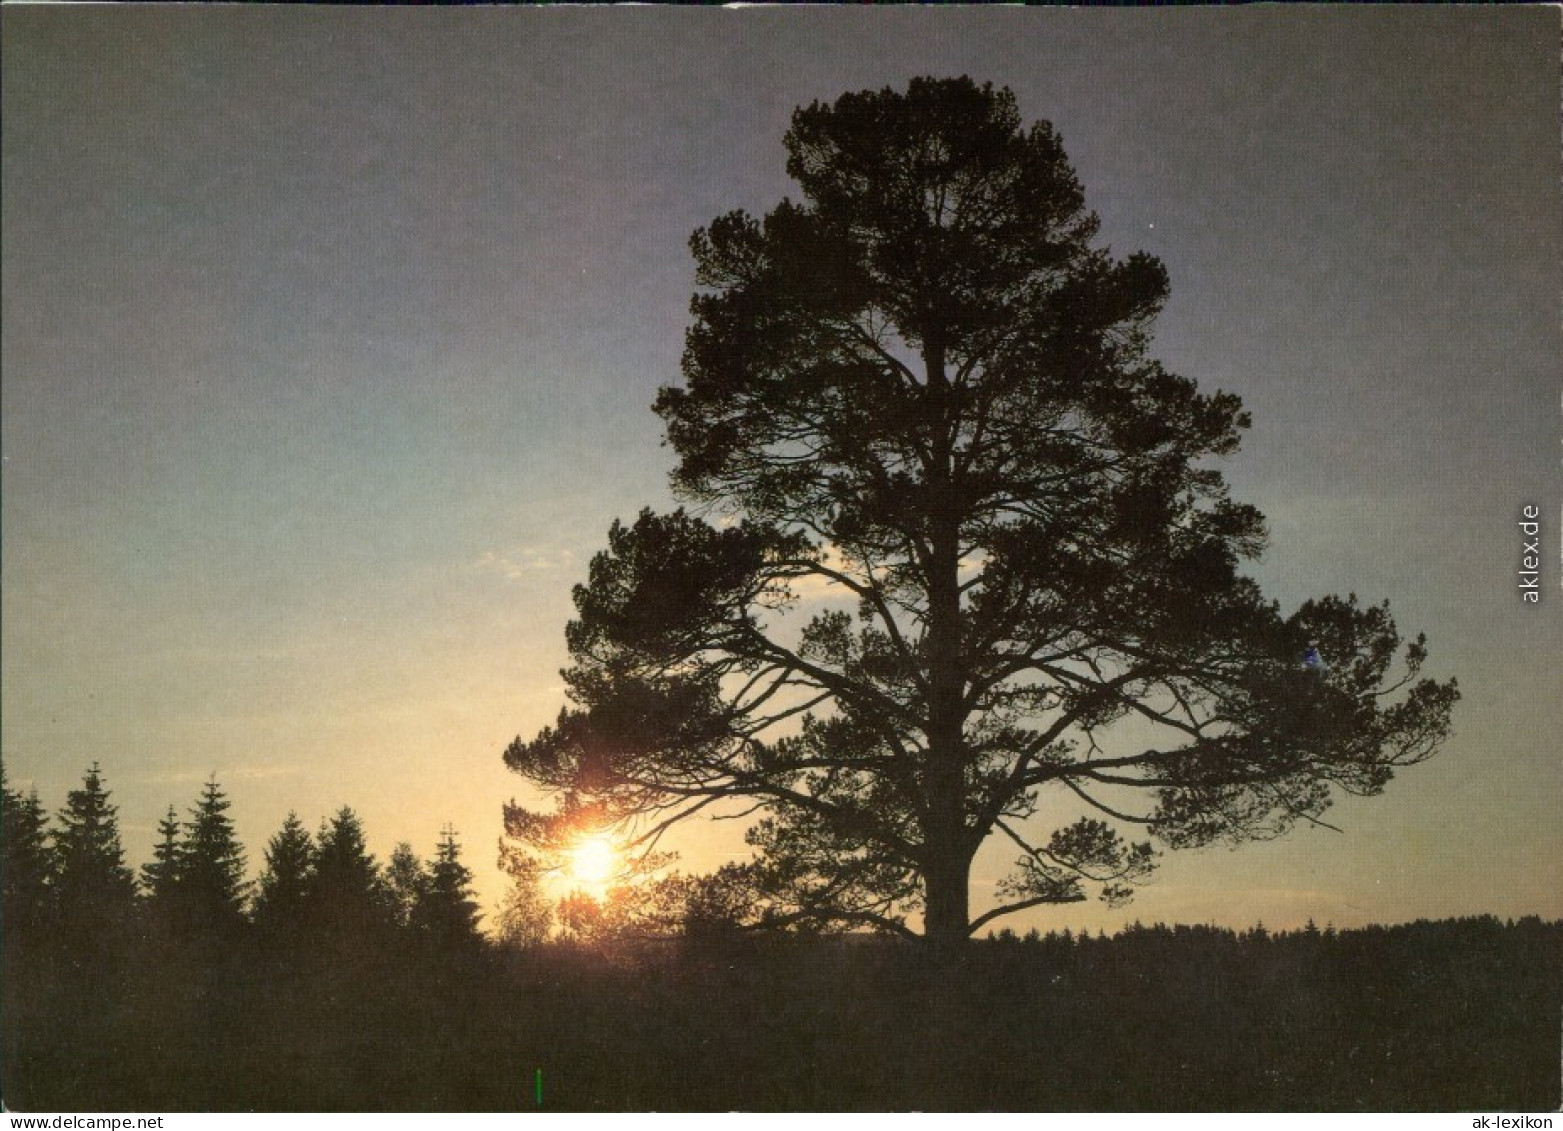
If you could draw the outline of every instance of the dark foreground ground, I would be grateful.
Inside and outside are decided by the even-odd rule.
[[[939,963],[901,945],[876,942],[709,943],[600,950],[559,945],[528,952],[285,951],[248,941],[224,947],[171,946],[69,955],[59,950],[9,955],[4,1001],[3,1100],[12,1110],[117,1111],[244,1110],[954,1110],[1555,1110],[1559,1105],[1563,925],[1484,918],[1347,932],[1239,935],[1209,928],[1142,928],[1109,939],[1056,937],[976,943],[959,961]]]

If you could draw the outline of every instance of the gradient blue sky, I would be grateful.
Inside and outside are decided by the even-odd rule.
[[[145,860],[165,806],[188,807],[211,772],[227,789],[253,865],[290,807],[312,825],[345,802],[359,810],[381,859],[403,838],[427,855],[446,821],[456,824],[489,904],[502,886],[491,865],[504,799],[533,797],[499,762],[502,748],[558,712],[569,596],[613,518],[670,502],[653,394],[676,377],[692,277],[687,236],[723,210],[767,210],[789,191],[781,139],[794,106],[848,91],[961,72],[1014,88],[1024,116],[1055,122],[1113,249],[1160,255],[1173,283],[1154,349],[1170,368],[1242,395],[1256,423],[1227,472],[1235,492],[1271,517],[1272,547],[1256,573],[1284,607],[1330,591],[1390,599],[1403,630],[1429,634],[1433,674],[1461,679],[1455,739],[1378,798],[1337,807],[1344,834],[1306,829],[1279,843],[1168,856],[1157,880],[1123,913],[1086,905],[1031,913],[1015,925],[1108,927],[1130,920],[1351,924],[1481,912],[1563,914],[1559,677],[1560,263],[1558,8],[1133,9],[396,9],[5,6],[3,24],[3,751],[8,775],[56,808],[90,762],[101,761],[135,863]],[[1519,603],[1517,510],[1530,502],[1545,516],[1544,605]],[[731,830],[684,838],[686,865],[709,868],[737,847]],[[977,905],[1008,859],[979,857]]]

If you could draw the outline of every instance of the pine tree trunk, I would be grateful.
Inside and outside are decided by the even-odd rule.
[[[969,918],[968,887],[970,861],[974,850],[966,825],[965,679],[960,581],[960,515],[950,450],[941,443],[935,446],[927,491],[931,557],[928,564],[929,691],[927,725],[928,749],[924,777],[926,816],[925,828],[925,934],[938,950],[957,948],[967,938]],[[949,410],[944,402],[948,392],[941,349],[931,347],[926,359],[935,419],[942,419]],[[948,428],[938,429],[947,438]]]
[[[938,950],[958,949],[968,938],[969,910],[969,878],[970,856],[958,848],[929,860],[925,877],[926,890],[925,937]]]

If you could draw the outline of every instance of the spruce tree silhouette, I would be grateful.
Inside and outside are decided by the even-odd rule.
[[[0,825],[3,829],[3,871],[0,876],[0,938],[8,949],[21,942],[30,943],[36,939],[49,909],[54,885],[54,861],[49,842],[48,819],[35,788],[25,796],[10,789],[4,778],[4,769],[0,766]]]
[[[189,929],[227,937],[243,928],[250,884],[245,878],[246,859],[227,811],[232,806],[214,778],[206,782],[201,796],[184,826],[184,837],[174,858],[175,892]]]
[[[156,914],[173,915],[179,858],[183,848],[182,837],[183,831],[175,807],[171,803],[165,815],[158,824],[159,839],[153,850],[153,860],[141,867],[141,884],[149,904]]]
[[[460,847],[453,829],[447,826],[442,832],[435,856],[428,869],[427,879],[413,909],[412,924],[423,935],[442,947],[473,946],[482,940],[477,926],[480,915],[471,887],[473,874],[460,860]]]
[[[257,930],[269,941],[295,940],[304,932],[308,895],[314,873],[314,843],[295,812],[290,811],[279,831],[270,839],[265,850],[265,866],[259,878],[252,913]]]
[[[394,919],[391,898],[376,860],[366,849],[362,825],[352,809],[345,806],[317,832],[312,873],[306,894],[306,916],[312,927],[325,941],[344,945],[377,944],[389,938]]]
[[[93,947],[96,940],[109,945],[133,917],[137,890],[135,878],[126,864],[117,821],[117,808],[110,803],[110,792],[104,787],[99,766],[95,762],[84,775],[82,788],[67,792],[67,804],[59,811],[53,841],[55,880],[63,937],[73,945]]]

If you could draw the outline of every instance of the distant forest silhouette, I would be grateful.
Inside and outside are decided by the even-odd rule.
[[[385,867],[367,853],[357,816],[343,808],[312,837],[292,815],[267,845],[258,883],[250,884],[222,790],[211,780],[185,820],[167,814],[153,858],[137,875],[125,864],[111,797],[96,766],[51,821],[36,795],[4,790],[4,1102],[11,1110],[979,1110],[1363,1110],[1554,1109],[1558,1104],[1563,923],[1475,918],[1348,930],[1132,926],[1113,936],[1005,931],[948,956],[887,938],[702,933],[664,942],[541,941],[537,930],[484,937],[455,834],[447,830],[428,865],[400,845]],[[929,1043],[930,1018],[947,1039]]]

